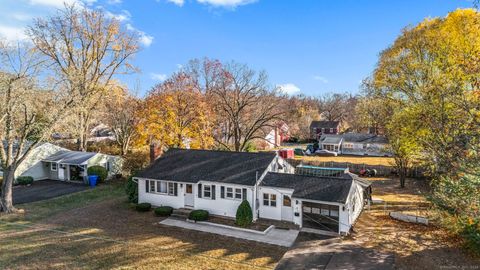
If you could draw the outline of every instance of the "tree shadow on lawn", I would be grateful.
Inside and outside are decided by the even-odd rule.
[[[272,268],[288,249],[271,245],[237,239],[214,234],[192,231],[179,228],[157,225],[162,218],[155,217],[152,212],[146,213],[139,213],[130,209],[123,199],[115,199],[60,213],[43,220],[38,224],[61,229],[78,235],[73,236],[50,232],[31,232],[26,231],[24,236],[16,236],[8,239],[32,244],[20,245],[7,252],[15,252],[19,258],[11,258],[14,265],[25,260],[30,261],[38,256],[49,259],[49,266],[72,261],[72,267],[83,266],[98,268],[155,266],[161,265],[166,268],[195,269],[211,268],[216,269],[247,269],[256,266]],[[120,241],[118,242],[86,237],[100,237]]]

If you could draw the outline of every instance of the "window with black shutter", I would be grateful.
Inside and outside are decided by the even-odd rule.
[[[178,196],[178,183],[174,183],[174,196]]]
[[[201,198],[202,198],[202,184],[198,184],[198,191],[197,189],[198,197]]]
[[[145,180],[145,185],[146,191],[145,189],[146,193],[149,193],[149,180]]]
[[[221,198],[224,199],[225,197],[225,187],[223,186],[221,186]]]
[[[248,189],[244,188],[242,190],[242,198],[243,200],[247,200],[247,190]]]
[[[214,185],[212,185],[212,195],[211,199],[214,200],[216,199],[216,186]]]

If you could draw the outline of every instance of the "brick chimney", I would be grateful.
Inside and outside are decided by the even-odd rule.
[[[161,154],[161,147],[160,147],[155,143],[151,143],[150,146],[150,163],[153,163]]]

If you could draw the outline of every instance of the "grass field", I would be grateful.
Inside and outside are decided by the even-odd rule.
[[[126,202],[123,193],[123,185],[106,185],[93,189],[45,201],[17,206],[24,209],[24,213],[0,217],[0,269],[272,269],[287,250],[286,248],[219,236],[213,234],[197,232],[159,225],[160,218],[154,216],[152,212],[138,213]]]
[[[304,156],[295,156],[295,159],[317,162],[338,162],[342,163],[345,162],[357,164],[374,165],[392,166],[394,159],[390,157],[382,157],[360,156]]]

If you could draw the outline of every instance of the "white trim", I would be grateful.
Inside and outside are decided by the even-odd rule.
[[[51,162],[50,165],[51,172],[52,171],[58,171],[58,168],[59,164],[55,162]],[[55,164],[55,169],[53,169],[53,165]]]

